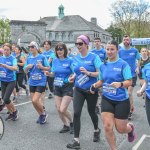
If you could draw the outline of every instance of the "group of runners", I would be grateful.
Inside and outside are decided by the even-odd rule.
[[[65,43],[60,42],[56,45],[54,50],[51,49],[51,41],[43,41],[44,52],[39,53],[39,47],[37,43],[33,41],[28,45],[29,51],[27,55],[25,49],[19,46],[5,43],[0,51],[0,70],[1,92],[0,111],[2,111],[5,106],[8,110],[8,115],[6,120],[17,120],[19,112],[10,98],[13,93],[14,101],[19,94],[20,87],[24,89],[27,95],[30,95],[32,103],[38,115],[36,123],[45,125],[48,114],[45,108],[44,97],[45,99],[45,93],[47,82],[50,90],[49,98],[54,97],[56,109],[63,124],[62,129],[58,132],[63,133],[69,132],[74,135],[73,141],[67,144],[67,148],[74,149],[80,149],[80,138],[81,118],[82,108],[86,99],[88,112],[91,118],[93,125],[93,142],[100,142],[100,137],[101,129],[99,128],[98,121],[99,114],[101,114],[101,118],[103,125],[106,138],[111,150],[116,150],[117,148],[116,140],[113,128],[115,127],[118,132],[122,134],[125,133],[128,135],[128,141],[133,142],[136,136],[133,123],[129,122],[134,111],[133,95],[132,94],[134,86],[136,85],[137,75],[139,76],[141,87],[137,92],[137,96],[143,96],[146,102],[145,104],[147,117],[150,125],[150,63],[149,53],[146,48],[141,48],[141,55],[138,50],[131,46],[131,40],[129,36],[125,35],[123,38],[123,45],[120,47],[116,41],[112,40],[108,42],[105,49],[101,47],[101,38],[94,38],[94,49],[90,50],[89,49],[90,38],[84,34],[77,37],[75,44],[78,50],[78,54],[74,56],[68,53],[68,49]],[[70,112],[68,108],[72,100],[73,102],[73,112]],[[28,80],[29,87],[23,83],[23,79]],[[98,97],[102,97],[100,102]],[[99,107],[101,107],[101,112],[99,112]]]

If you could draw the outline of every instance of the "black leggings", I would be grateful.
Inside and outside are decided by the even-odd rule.
[[[54,77],[47,77],[47,80],[50,92],[53,92],[54,91],[53,88]]]
[[[10,101],[10,97],[15,87],[15,83],[16,85],[15,81],[7,82],[5,82],[1,81],[1,88],[2,94],[2,98],[5,104],[10,104],[11,100]]]
[[[147,119],[150,127],[150,100],[146,95],[146,102],[145,103],[146,109]]]
[[[98,96],[98,92],[97,92],[94,94],[88,93],[81,90],[77,88],[75,88],[74,91],[73,95],[73,99],[74,115],[74,122],[73,120],[74,126],[74,136],[75,138],[79,138],[80,128],[81,125],[80,120],[82,109],[85,99],[86,99],[87,102],[88,112],[92,120],[94,127],[95,130],[98,129],[98,117],[96,113],[95,114],[95,110],[97,102]]]
[[[23,89],[26,89],[26,86],[23,84],[23,79],[24,79],[24,73],[18,73],[18,74],[16,74],[16,86],[15,87],[16,87],[16,92],[19,92],[19,87],[23,88]],[[19,87],[18,86],[19,86]]]

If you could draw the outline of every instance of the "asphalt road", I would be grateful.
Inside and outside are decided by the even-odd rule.
[[[73,139],[73,135],[66,133],[60,134],[59,131],[63,125],[61,121],[58,116],[54,103],[54,99],[46,99],[45,103],[46,109],[49,115],[47,119],[47,123],[44,125],[35,124],[38,116],[31,103],[30,98],[25,96],[24,92],[21,93],[20,99],[16,105],[19,112],[19,118],[16,122],[10,121],[4,121],[5,127],[5,132],[3,137],[0,141],[0,150],[67,150],[66,145],[69,142]],[[137,98],[136,91],[139,87],[138,84],[134,90],[134,96],[135,110],[132,122],[135,124],[136,138],[135,142],[131,143],[127,142],[127,136],[125,133],[124,135],[118,134],[115,130],[117,141],[118,149],[121,150],[150,150],[150,138],[145,135],[150,135],[150,128],[146,119],[145,109],[143,106],[145,101],[141,98]],[[81,149],[84,150],[109,150],[109,147],[105,138],[104,133],[103,126],[101,121],[101,117],[99,115],[99,126],[102,130],[101,135],[101,139],[99,143],[92,142],[93,132],[93,126],[90,118],[87,111],[86,102],[82,111],[81,122],[81,131],[80,135]],[[3,110],[0,114],[3,119],[7,116],[6,111],[7,110]],[[70,110],[72,110],[72,102],[70,105]]]

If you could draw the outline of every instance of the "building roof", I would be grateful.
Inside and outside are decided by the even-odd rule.
[[[40,19],[40,21],[45,22],[47,25],[47,30],[52,31],[91,31],[102,32],[104,34],[111,36],[110,34],[99,26],[94,24],[93,23],[86,20],[80,16],[78,15],[68,15],[70,16],[65,16],[61,19],[60,19],[56,16],[45,17]]]
[[[19,25],[20,24],[33,24],[31,25],[35,24],[42,25],[46,26],[47,24],[45,22],[39,21],[30,21],[16,20],[12,20],[11,19],[10,24],[15,24]]]

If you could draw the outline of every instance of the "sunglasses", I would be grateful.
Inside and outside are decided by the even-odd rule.
[[[56,51],[63,51],[65,49],[63,48],[57,48]]]
[[[85,43],[82,42],[78,42],[80,43],[75,43],[75,46],[79,46],[77,45],[81,46]]]
[[[30,48],[34,48],[36,46],[27,46]]]

